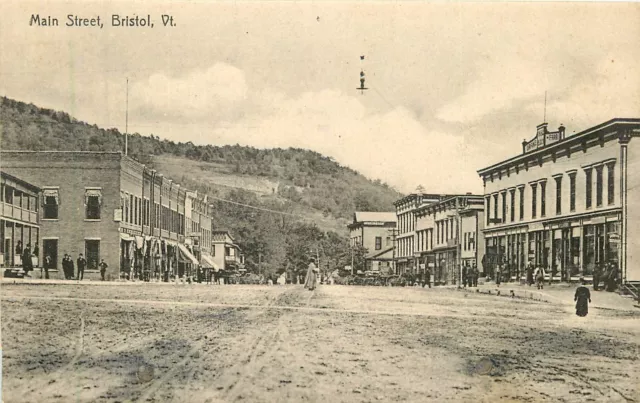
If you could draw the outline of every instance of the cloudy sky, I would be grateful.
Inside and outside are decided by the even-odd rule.
[[[521,152],[521,140],[533,137],[536,125],[543,121],[545,90],[547,94],[546,119],[552,129],[564,123],[570,135],[614,117],[640,117],[640,4],[532,3],[452,3],[218,2],[62,2],[3,2],[0,6],[0,94],[48,108],[64,110],[79,119],[105,127],[125,128],[126,77],[129,78],[129,131],[199,144],[237,144],[259,147],[300,147],[318,151],[374,179],[380,179],[407,193],[420,185],[432,192],[481,192],[483,186],[475,171]],[[155,28],[111,27],[112,15],[151,16]],[[104,28],[64,27],[68,14],[101,18]],[[59,18],[59,27],[29,26],[32,14]],[[360,68],[365,70],[369,90],[362,95],[358,90]],[[173,15],[175,27],[162,27],[161,14]]]

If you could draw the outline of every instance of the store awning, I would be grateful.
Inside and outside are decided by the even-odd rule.
[[[128,234],[124,233],[120,233],[120,238],[125,241],[133,241],[134,239],[133,237]]]
[[[213,268],[215,272],[218,272],[220,269],[218,265],[214,262],[212,257],[211,256],[204,252],[200,255],[202,256],[202,266],[205,268]]]
[[[192,263],[198,265],[199,263],[198,261],[188,249],[182,244],[178,244],[179,252],[179,259],[186,263]]]

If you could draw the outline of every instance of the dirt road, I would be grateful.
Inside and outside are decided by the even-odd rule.
[[[74,285],[2,285],[3,398],[5,402],[133,401],[180,402],[359,402],[418,401],[493,402],[497,401],[638,402],[640,378],[637,362],[640,344],[639,313],[628,309],[593,310],[587,318],[576,318],[571,306],[431,289],[325,286],[311,293],[299,287],[172,285],[144,284],[133,287]]]

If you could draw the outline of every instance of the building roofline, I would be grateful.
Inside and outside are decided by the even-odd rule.
[[[479,205],[481,202],[484,207],[484,195],[466,194],[463,195],[451,195],[446,198],[434,203],[421,206],[416,209],[416,213],[420,213],[424,211],[429,209],[438,207],[440,205],[445,204],[454,200],[458,198],[465,198],[470,200],[468,201],[477,201]],[[465,208],[461,208],[461,211],[469,207],[467,206],[463,207]]]
[[[435,198],[441,199],[444,195],[445,198],[447,195],[439,193],[411,193],[397,200],[393,203],[395,207],[396,206],[416,197],[421,196],[428,199]]]
[[[10,179],[26,187],[36,191],[36,192],[40,192],[42,189],[39,187],[15,176],[8,173],[0,170],[0,176],[9,178]]]
[[[1,150],[0,153],[9,153],[42,154],[46,153],[55,154],[107,154],[111,155],[118,154],[125,156],[121,151],[85,151],[63,150],[42,150],[38,151],[30,150]]]
[[[553,143],[529,152],[519,154],[515,156],[479,170],[477,172],[481,177],[494,171],[532,157],[535,156],[547,153],[552,150],[564,148],[569,144],[575,143],[606,128],[623,124],[640,125],[640,118],[614,118],[607,121],[582,131],[576,134],[566,137],[561,141]]]

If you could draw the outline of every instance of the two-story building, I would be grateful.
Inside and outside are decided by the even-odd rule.
[[[416,220],[415,211],[421,207],[441,200],[446,196],[441,195],[420,193],[421,194],[411,194],[400,199],[395,202],[397,221],[396,252],[396,274],[403,274],[409,272],[417,274],[419,255],[416,250]]]
[[[211,256],[214,266],[214,270],[219,273],[239,272],[244,271],[244,256],[240,247],[235,242],[235,240],[229,231],[223,230],[214,230],[212,233]]]
[[[484,183],[486,259],[485,268],[491,276],[497,263],[505,264],[503,276],[524,278],[527,261],[543,267],[553,279],[566,281],[584,278],[591,279],[596,266],[611,262],[619,268],[622,280],[626,282],[640,281],[640,230],[633,225],[640,217],[640,175],[634,174],[633,167],[640,163],[640,140],[632,140],[640,135],[640,119],[614,119],[567,137],[565,129],[561,124],[557,131],[549,132],[547,123],[540,124],[533,139],[522,143],[521,154],[478,171]]]
[[[14,176],[4,172],[0,172],[0,240],[0,267],[9,268],[17,267],[22,265],[22,253],[25,247],[30,244],[31,252],[37,256],[40,247],[39,204],[39,188]],[[34,267],[39,264],[36,260]]]
[[[416,240],[415,247],[421,263],[419,273],[424,273],[424,269],[428,266],[433,276],[434,284],[458,284],[462,266],[472,267],[482,260],[484,249],[479,249],[483,244],[482,230],[483,226],[483,196],[467,194],[465,195],[450,195],[440,200],[420,207],[415,210],[416,224]]]
[[[193,269],[201,263],[194,255],[193,237],[187,231],[185,218],[186,210],[187,190],[155,171],[118,152],[28,151],[1,151],[0,155],[4,170],[13,175],[21,177],[42,189],[42,207],[40,211],[41,231],[41,256],[51,255],[55,266],[59,266],[64,253],[75,259],[82,252],[89,263],[84,277],[99,279],[97,266],[102,258],[108,265],[107,278],[162,278],[166,281],[174,275],[183,276],[195,275]],[[203,196],[193,195],[191,204],[198,202],[197,213],[210,216]],[[207,221],[205,231],[199,226],[201,240],[211,230],[210,221]]]
[[[369,271],[386,273],[389,272],[395,272],[393,265],[394,251],[393,238],[397,220],[395,212],[354,212],[353,221],[348,226],[350,234],[350,245],[353,247],[359,246],[367,250],[365,257],[365,270]]]

